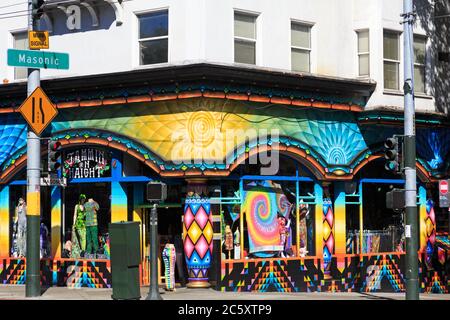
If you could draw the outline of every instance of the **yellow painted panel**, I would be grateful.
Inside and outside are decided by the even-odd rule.
[[[345,254],[346,252],[346,219],[345,215],[346,215],[345,205],[336,205],[334,215],[335,213],[335,222],[334,227],[335,235],[334,233],[335,239],[335,253],[338,254]]]
[[[323,205],[318,203],[315,207],[315,240],[316,244],[315,246],[316,252],[315,256],[322,257],[323,255]]]
[[[39,191],[37,192],[28,192],[27,195],[27,215],[36,216],[40,216],[40,193]]]

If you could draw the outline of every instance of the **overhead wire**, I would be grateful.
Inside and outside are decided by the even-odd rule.
[[[7,8],[15,6],[18,6],[23,4],[27,4],[29,2],[21,2],[19,3],[13,4],[2,6],[0,6],[0,9]]]

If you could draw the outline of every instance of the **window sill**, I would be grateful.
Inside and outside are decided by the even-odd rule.
[[[385,89],[384,88],[383,94],[387,95],[391,95],[402,96],[404,95],[403,91],[399,90]]]
[[[417,98],[424,99],[432,100],[433,98],[434,97],[425,93],[415,93],[415,97]]]
[[[404,92],[400,90],[393,90],[385,89],[383,92],[383,94],[387,95],[404,96]],[[423,93],[416,93],[414,94],[415,98],[425,99],[432,100],[433,98],[433,96]]]

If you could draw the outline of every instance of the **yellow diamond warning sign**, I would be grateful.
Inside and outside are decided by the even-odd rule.
[[[44,130],[48,126],[58,113],[57,109],[52,103],[43,90],[39,86],[25,101],[19,108],[18,110],[26,120],[32,130],[39,136]]]

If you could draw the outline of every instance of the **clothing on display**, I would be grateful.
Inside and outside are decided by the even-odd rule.
[[[27,227],[26,208],[26,204],[24,200],[20,197],[18,206],[16,208],[16,232],[17,232],[15,237],[17,246],[17,257],[26,257],[26,241]]]
[[[175,289],[175,271],[176,253],[175,246],[172,244],[166,244],[164,249],[163,250],[162,255],[165,267],[165,289],[169,291],[174,291]]]
[[[86,219],[85,226],[86,224],[86,254],[96,254],[98,250],[98,239],[97,212],[99,209],[99,204],[92,199],[89,199],[89,201],[85,203],[84,207]]]
[[[83,256],[86,249],[86,228],[85,219],[86,215],[84,206],[86,198],[84,195],[80,195],[80,202],[75,207],[74,223],[72,230],[72,245],[71,258],[79,258]]]
[[[370,253],[389,252],[393,252],[397,251],[398,243],[400,240],[398,235],[401,229],[398,228],[389,228],[386,230],[363,230],[362,239],[362,250],[360,250],[360,234],[359,230],[352,231],[347,234],[346,249],[346,253]]]
[[[40,228],[40,258],[46,258],[50,256],[50,246],[49,235],[49,231],[46,225],[42,222],[41,221]]]

